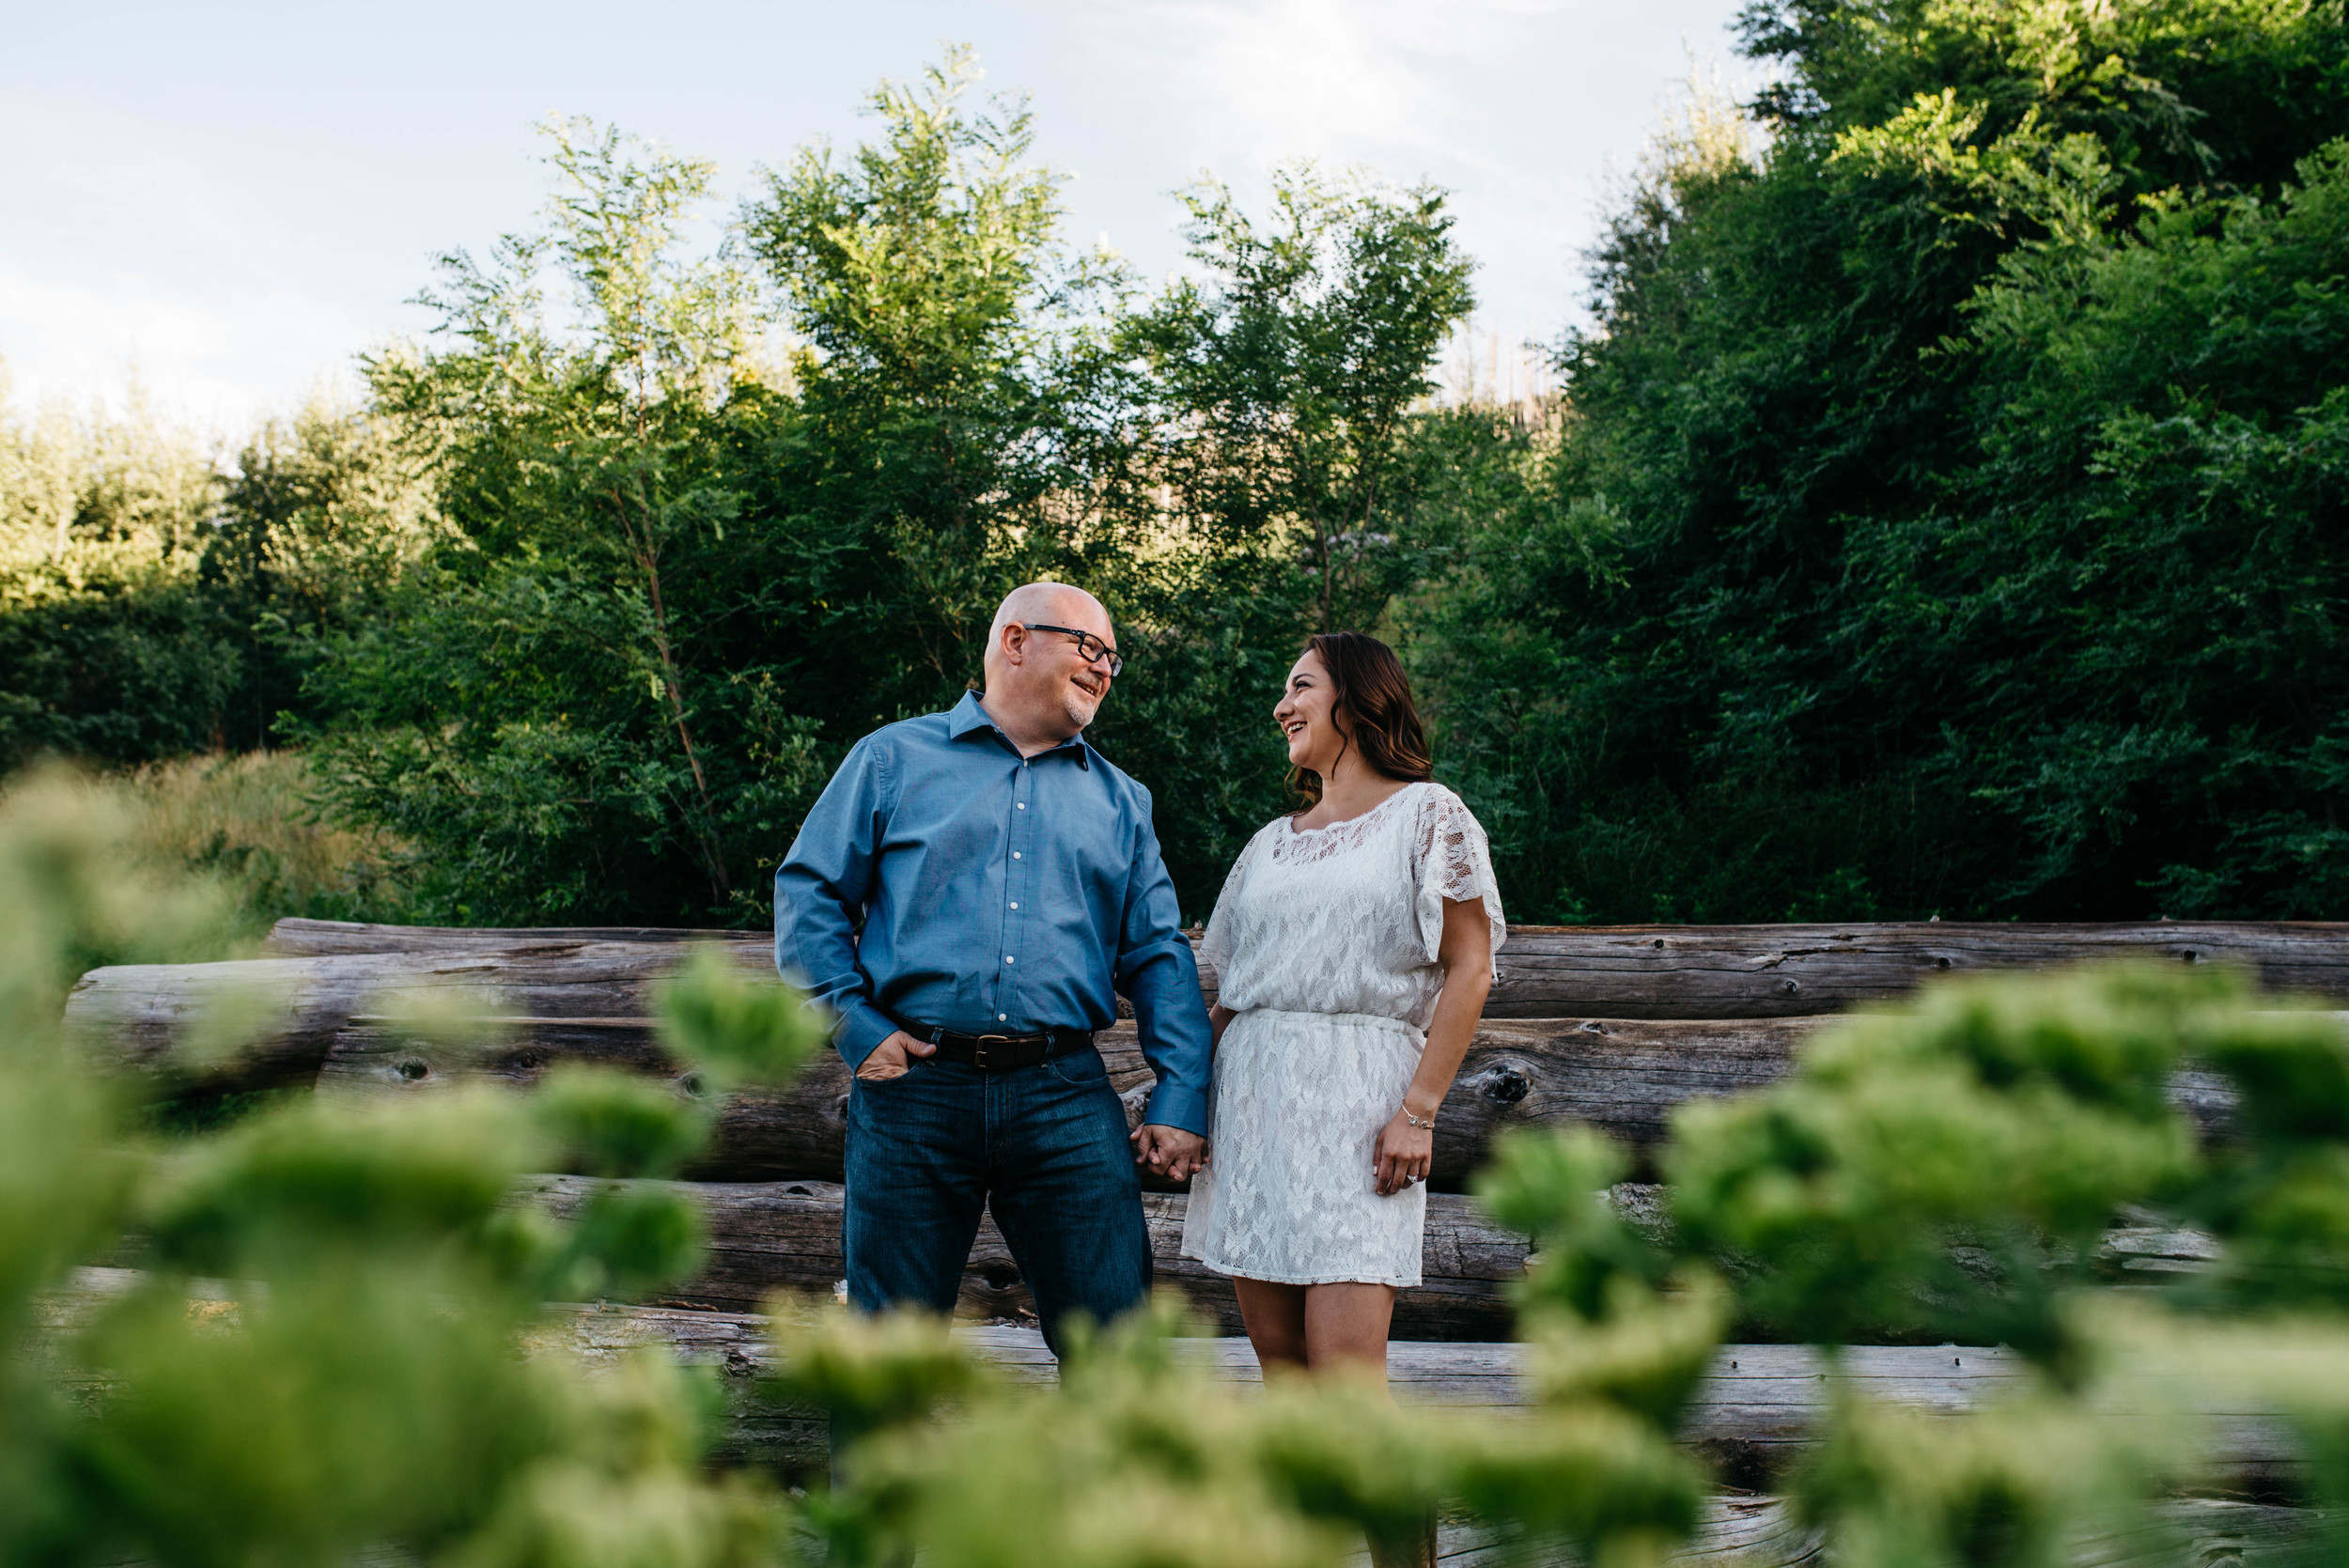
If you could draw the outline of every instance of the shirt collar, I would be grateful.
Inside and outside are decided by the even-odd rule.
[[[998,737],[1017,754],[1018,749],[1001,730],[984,707],[976,691],[967,691],[948,715],[950,737],[959,740],[975,732],[986,731]],[[1080,765],[1090,770],[1092,749],[1081,733],[1036,755],[1041,756],[1063,751],[1073,751]]]

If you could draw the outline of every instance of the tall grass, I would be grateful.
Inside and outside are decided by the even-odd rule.
[[[275,920],[287,916],[399,923],[411,907],[401,872],[407,846],[382,831],[337,826],[314,804],[310,767],[301,753],[277,751],[229,755],[192,756],[154,763],[123,772],[81,775],[78,788],[113,797],[132,815],[131,846],[150,869],[162,873],[193,873],[216,878],[228,890],[241,924],[257,938]]]

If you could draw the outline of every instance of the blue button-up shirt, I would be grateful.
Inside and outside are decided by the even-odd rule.
[[[891,724],[858,742],[807,817],[775,877],[776,966],[839,1014],[835,1044],[852,1069],[902,1021],[973,1034],[1105,1028],[1116,1017],[1113,989],[1132,1001],[1144,1055],[1159,1076],[1146,1120],[1204,1134],[1208,1130],[1211,1035],[1193,955],[1179,927],[1177,905],[1152,825],[1149,794],[1078,737],[1025,760],[971,692],[952,710]]]

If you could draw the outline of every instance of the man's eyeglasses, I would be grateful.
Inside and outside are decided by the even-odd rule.
[[[1094,634],[1075,629],[1054,626],[1021,623],[1026,630],[1034,632],[1057,632],[1076,639],[1081,656],[1088,661],[1106,660],[1109,673],[1113,679],[1121,674],[1125,662],[1121,655]]]

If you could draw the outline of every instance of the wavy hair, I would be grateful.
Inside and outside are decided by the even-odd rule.
[[[1331,682],[1333,722],[1341,709],[1351,726],[1351,744],[1358,746],[1364,761],[1384,777],[1404,782],[1423,782],[1432,778],[1432,758],[1406,673],[1392,647],[1377,639],[1351,630],[1313,635],[1305,648],[1320,657]],[[1310,806],[1319,802],[1324,785],[1318,773],[1292,766],[1287,783]]]

